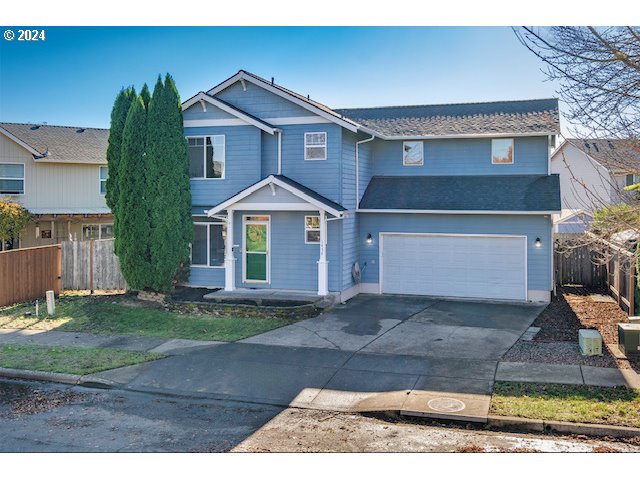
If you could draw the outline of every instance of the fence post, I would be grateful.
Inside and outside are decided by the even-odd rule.
[[[57,245],[56,252],[55,257],[56,255],[56,293],[60,294],[62,291],[62,245]]]
[[[89,245],[89,279],[90,293],[93,294],[94,292],[94,280],[93,276],[94,264],[93,260],[94,254],[94,241],[95,240],[91,239]]]

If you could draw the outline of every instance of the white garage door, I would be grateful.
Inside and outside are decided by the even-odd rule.
[[[383,234],[381,243],[382,253],[382,293],[496,299],[526,300],[526,237],[514,237],[461,235],[412,234]]]

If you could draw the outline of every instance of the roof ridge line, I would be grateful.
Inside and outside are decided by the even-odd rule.
[[[0,121],[0,125],[16,125],[33,126],[44,127],[65,128],[74,129],[97,130],[109,130],[109,128],[99,127],[89,127],[66,125],[54,125],[46,123],[38,123],[18,122],[14,122]]]
[[[474,105],[480,105],[504,103],[516,103],[531,102],[547,100],[560,100],[557,98],[550,97],[546,98],[535,98],[516,100],[497,100],[489,101],[446,103],[424,104],[415,104],[393,105],[383,105],[367,107],[360,107],[346,108],[342,107],[333,109],[336,111],[345,110],[365,110],[372,109],[395,108],[404,108],[427,107]]]

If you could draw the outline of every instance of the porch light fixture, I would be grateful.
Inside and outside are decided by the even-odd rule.
[[[536,248],[540,248],[542,245],[541,239],[538,236],[535,241],[535,246]]]
[[[373,239],[371,234],[369,232],[368,236],[367,234],[366,243],[369,245],[373,244]]]

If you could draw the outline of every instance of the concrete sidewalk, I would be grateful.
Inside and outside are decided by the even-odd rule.
[[[111,348],[142,352],[162,353],[166,355],[178,355],[224,343],[213,341],[200,341],[184,339],[171,339],[156,337],[116,335],[99,335],[77,332],[66,332],[54,330],[22,329],[0,329],[0,345],[15,344],[27,344],[47,346],[93,348],[91,347]]]

